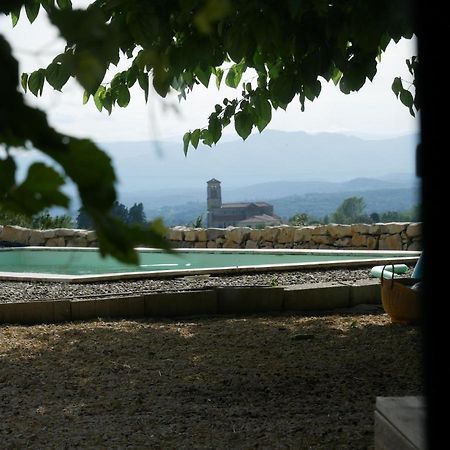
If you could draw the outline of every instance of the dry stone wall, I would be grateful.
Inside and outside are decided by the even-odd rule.
[[[330,224],[326,225],[297,227],[285,225],[255,229],[245,227],[213,228],[204,229],[200,228],[175,227],[168,230],[167,238],[176,248],[213,248],[280,249],[284,248],[305,249],[357,249],[380,250],[422,250],[422,223],[399,223],[356,224],[348,225]],[[87,230],[69,229],[33,230],[16,226],[0,226],[0,245],[75,247],[94,247],[98,245],[95,232]]]

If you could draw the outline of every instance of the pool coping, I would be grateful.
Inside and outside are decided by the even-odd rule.
[[[260,273],[276,271],[285,271],[307,269],[327,269],[345,266],[352,267],[376,265],[386,265],[387,258],[376,258],[366,260],[326,261],[311,263],[294,263],[251,266],[231,266],[216,268],[184,269],[157,271],[122,272],[90,275],[72,275],[37,273],[0,272],[0,281],[43,281],[77,283],[153,278],[171,278],[184,276],[208,274],[223,275],[246,273]],[[263,253],[304,254],[356,254],[375,253],[379,252],[385,255],[395,255],[404,254],[405,256],[389,258],[389,263],[416,263],[421,253],[420,251],[390,250],[368,250],[320,249],[202,249],[178,248],[173,252],[214,253]],[[17,251],[32,250],[43,251],[47,250],[58,251],[98,251],[97,247],[51,247],[29,246],[17,248],[2,248],[0,251]],[[164,252],[160,249],[137,247],[136,251],[151,252]]]
[[[354,282],[333,282],[304,285],[278,286],[240,286],[210,288],[172,292],[163,292],[104,297],[99,299],[77,299],[8,303],[0,304],[0,324],[16,324],[27,325],[98,319],[167,318],[175,317],[230,314],[236,315],[275,312],[304,312],[346,309],[362,305],[381,305],[381,285],[379,279]]]

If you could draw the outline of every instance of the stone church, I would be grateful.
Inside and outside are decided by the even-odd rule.
[[[279,225],[282,223],[280,217],[273,214],[273,205],[265,202],[227,203],[222,203],[221,192],[221,182],[213,178],[207,182],[207,208],[208,212],[207,219],[207,227],[225,228],[229,226],[237,226],[260,227]]]

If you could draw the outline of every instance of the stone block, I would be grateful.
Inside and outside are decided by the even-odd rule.
[[[207,248],[218,248],[218,244],[214,241],[208,241],[207,244]]]
[[[339,248],[348,247],[352,245],[352,238],[350,237],[342,237],[344,238],[340,238],[333,242],[334,246]]]
[[[197,231],[194,229],[186,229],[184,233],[184,241],[189,242],[193,242],[197,241]]]
[[[186,227],[175,227],[170,229],[168,239],[172,241],[183,241],[184,239],[184,234],[187,229]]]
[[[408,225],[406,229],[406,234],[408,238],[413,239],[411,238],[416,238],[422,236],[422,223],[412,223]]]
[[[327,235],[328,233],[328,226],[326,225],[313,226],[311,232],[312,236],[323,235]]]
[[[75,237],[71,237],[67,238],[66,242],[66,246],[69,247],[87,247],[88,243],[87,239],[83,236],[73,236]]]
[[[251,240],[247,240],[246,243],[245,248],[250,249],[257,249],[258,247],[258,242]]]
[[[201,241],[203,242],[195,242],[194,244],[194,248],[207,248],[207,242],[205,241]]]
[[[208,240],[208,235],[206,229],[197,229],[197,241],[201,242],[205,242],[205,244]]]
[[[390,223],[385,223],[382,231],[383,233],[392,234],[398,234],[407,229],[408,223],[404,222],[399,222],[397,223],[394,222]]]
[[[224,238],[225,236],[225,232],[226,230],[222,228],[209,228],[205,231],[207,232],[207,237],[209,241],[214,241],[218,239],[219,238]]]
[[[0,238],[1,242],[2,241],[18,244],[27,245],[30,237],[31,230],[29,229],[18,226],[4,225],[1,231]]]
[[[233,249],[242,248],[239,246],[241,245],[237,243],[232,241],[227,241],[223,244],[223,248],[229,248]]]
[[[360,304],[381,304],[381,285],[379,279],[369,280],[360,281],[350,287],[350,306],[354,306]]]
[[[328,224],[327,227],[328,234],[331,236],[339,239],[352,236],[351,225],[339,224]]]
[[[217,296],[215,290],[202,290],[200,291],[193,291],[166,293],[161,293],[149,294],[145,296],[145,315],[152,317],[171,317],[204,314],[215,314],[218,312],[217,303]]]
[[[285,227],[280,227],[280,231],[277,237],[277,242],[281,244],[292,244],[294,240],[294,238],[295,228],[294,228],[290,226],[283,226]]]
[[[316,244],[321,245],[331,245],[334,241],[334,240],[331,236],[327,235],[322,235],[318,234],[320,235],[312,235],[311,240],[313,242]]]
[[[422,251],[423,249],[422,242],[419,240],[414,240],[407,246],[407,250],[410,251]]]
[[[369,232],[370,225],[366,224],[359,223],[357,224],[353,224],[351,225],[351,229],[352,237],[356,234],[368,234]]]
[[[15,324],[13,323],[28,325],[46,323],[53,323],[55,318],[53,302],[49,301],[38,301],[36,302],[12,303],[0,304],[0,323],[8,323]]]
[[[284,305],[286,310],[302,310],[306,311],[315,310],[329,310],[337,308],[348,307],[350,304],[350,286],[332,286],[321,284],[314,286],[300,286],[286,287],[284,294]]]
[[[279,311],[283,309],[283,302],[284,292],[283,288],[277,287],[264,287],[259,286],[255,287],[221,287],[216,289],[218,301],[218,312],[224,314],[254,313],[258,312],[275,311]]]
[[[367,239],[368,241],[367,235],[363,235],[358,233],[354,233],[352,237],[352,244],[350,244],[354,247],[366,247],[367,245]]]
[[[240,245],[244,243],[248,238],[250,234],[251,229],[247,227],[240,227],[238,228],[234,228],[226,231],[225,236],[226,240],[228,241],[232,241]]]
[[[402,242],[401,238],[399,234],[395,234],[391,235],[383,235],[380,237],[379,244],[379,250],[401,250],[402,248]]]
[[[368,250],[377,250],[378,248],[378,244],[379,240],[378,236],[374,236],[370,235],[367,238],[367,242],[366,246]]]
[[[294,234],[294,242],[301,242],[310,241],[312,236],[312,231],[314,227],[310,226],[306,226],[304,227],[296,228]]]
[[[250,240],[258,242],[258,241],[262,239],[262,229],[251,229],[249,237]]]
[[[280,229],[276,227],[267,227],[262,230],[262,234],[261,236],[262,240],[269,242],[276,242]]]
[[[64,247],[66,246],[64,237],[53,237],[55,238],[51,238],[46,241],[45,246],[50,247]]]
[[[41,230],[31,230],[30,233],[28,244],[32,246],[40,246],[45,244],[45,239]]]

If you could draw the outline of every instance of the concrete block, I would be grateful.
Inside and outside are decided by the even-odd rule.
[[[325,310],[346,307],[350,306],[350,286],[332,286],[322,285],[304,287],[304,286],[289,287],[285,288],[284,297],[284,306],[286,310],[302,310],[306,311],[315,310]]]
[[[217,296],[215,290],[201,290],[197,291],[175,292],[149,294],[145,296],[145,316],[158,317],[168,317],[192,315],[207,314],[215,314],[218,312],[217,303]]]
[[[95,319],[99,317],[110,317],[110,307],[111,299],[98,299],[94,300],[78,300],[70,302],[71,306],[71,314],[72,320],[86,320]]]
[[[54,317],[54,322],[57,323],[62,322],[69,321],[72,319],[71,314],[71,308],[70,301],[55,301],[51,303],[53,303]]]
[[[352,285],[350,288],[350,306],[354,306],[360,304],[381,304],[381,287],[380,280],[376,279],[377,280],[370,280],[362,282],[358,282],[358,284]]]
[[[145,296],[131,296],[129,297],[115,298],[111,298],[108,304],[109,308],[109,317],[123,318],[134,317],[145,317]]]
[[[279,311],[283,309],[284,290],[280,287],[225,287],[216,289],[218,300],[218,312],[223,314],[246,313],[251,313],[271,311]]]
[[[26,303],[16,303],[0,304],[0,323],[13,323],[31,325],[31,324],[50,323],[54,322],[54,313],[53,302],[28,302]]]

